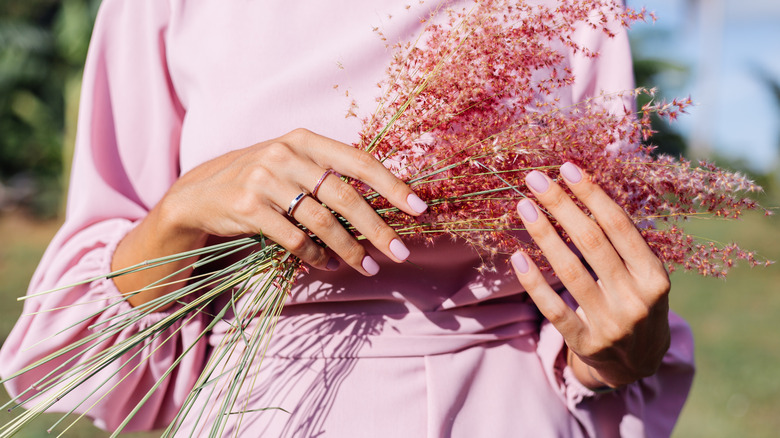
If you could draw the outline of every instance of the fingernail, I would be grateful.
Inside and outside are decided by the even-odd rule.
[[[410,253],[409,249],[398,239],[393,239],[390,243],[389,247],[392,254],[397,258],[401,260],[405,260],[409,257]]]
[[[579,168],[575,165],[569,162],[566,162],[561,166],[560,171],[561,175],[567,180],[572,183],[579,183],[582,179],[582,174]]]
[[[527,261],[524,255],[519,252],[515,252],[511,257],[511,262],[517,272],[524,274],[529,271],[529,266]]]
[[[531,171],[526,177],[526,182],[528,186],[538,193],[542,193],[546,191],[549,186],[549,182],[545,176],[541,172],[537,171]]]
[[[375,260],[371,257],[367,255],[363,259],[361,264],[363,268],[368,274],[372,275],[376,275],[379,271],[379,266]]]
[[[407,198],[407,202],[411,209],[417,213],[422,213],[426,211],[428,207],[428,205],[414,193],[410,193]]]
[[[339,269],[340,263],[336,258],[331,257],[328,262],[326,266],[326,270],[335,271]]]
[[[523,199],[518,203],[517,210],[520,215],[528,222],[535,222],[538,218],[538,213],[534,205],[531,201],[527,199]]]

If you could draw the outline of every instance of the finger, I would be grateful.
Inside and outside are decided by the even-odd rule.
[[[259,233],[280,245],[292,254],[296,256],[306,263],[318,269],[327,270],[336,270],[339,266],[339,262],[333,257],[322,247],[315,242],[303,231],[297,227],[275,210],[266,207],[263,214],[258,218],[260,222],[265,224]]]
[[[378,272],[379,266],[374,260],[366,255],[363,247],[358,244],[354,237],[344,238],[349,235],[331,213],[305,194],[315,188],[325,171],[307,156],[301,154],[294,144],[280,141],[272,141],[259,151],[258,166],[266,170],[263,174],[274,175],[273,190],[268,190],[269,178],[258,179],[256,190],[268,193],[272,206],[282,213],[287,213],[306,226],[326,243],[335,245],[334,251],[344,258],[346,262],[364,274],[373,275]],[[319,188],[318,196],[330,208],[341,214],[376,247],[394,261],[403,262],[409,255],[409,251],[392,228],[388,226],[353,187],[337,178],[324,178]]]
[[[340,214],[360,233],[365,237],[378,249],[392,260],[396,262],[404,262],[410,254],[400,237],[376,212],[352,186],[337,178],[326,178],[318,192],[319,198],[326,205]],[[321,225],[330,227],[330,220],[336,221],[329,212],[329,219],[318,213],[316,217],[321,217],[322,221]],[[325,241],[324,228],[319,231],[312,230]],[[336,222],[335,227],[346,233],[342,226]],[[308,226],[306,218],[301,217],[301,222]],[[342,255],[335,246],[333,250]],[[349,260],[345,259],[348,263],[353,264]]]
[[[532,299],[539,310],[555,327],[567,341],[579,339],[584,327],[579,317],[551,287],[537,267],[526,254],[518,251],[511,256],[511,261],[517,277],[523,287]]]
[[[548,219],[543,215],[534,202],[528,199],[523,199],[518,204],[517,209],[519,213],[527,231],[542,251],[556,274],[578,302],[585,310],[589,310],[598,305],[602,295],[598,286],[579,258],[560,237]]]
[[[368,153],[332,139],[304,130],[297,130],[288,135],[290,141],[296,142],[302,146],[306,154],[310,157],[321,167],[325,169],[333,169],[338,172],[366,183],[391,203],[406,213],[416,216],[422,214],[427,208],[427,204],[422,200],[402,181],[396,177],[380,162]]]
[[[538,200],[563,228],[599,278],[602,278],[608,287],[613,286],[628,279],[629,274],[620,256],[598,224],[584,213],[561,187],[544,174],[534,170],[526,176],[526,183]]]
[[[561,168],[561,175],[574,194],[586,205],[608,237],[613,246],[632,272],[640,272],[649,268],[658,269],[663,267],[625,211],[600,187],[591,181],[590,177],[574,164],[566,162]]]
[[[316,235],[333,251],[355,270],[369,276],[377,274],[379,270],[379,265],[371,256],[366,253],[365,249],[338,221],[331,211],[315,200],[307,196],[293,212],[293,217]],[[382,246],[389,250],[395,248],[392,242]],[[390,256],[397,261],[404,261],[391,252]],[[405,251],[404,258],[409,255],[408,249]]]
[[[277,155],[285,157],[286,163],[287,177],[300,185],[302,190],[317,191],[318,199],[345,218],[350,224],[372,244],[389,258],[398,263],[405,261],[410,253],[398,234],[388,225],[353,187],[336,177],[330,177],[323,168],[309,158],[300,156],[292,147],[282,144],[271,146],[281,150]],[[361,268],[372,275],[378,270],[378,264],[366,254],[363,248],[343,227],[328,210],[313,202],[313,198],[302,200],[301,204],[305,209],[297,209],[294,217],[319,237],[351,266]],[[356,149],[344,145],[350,154]],[[380,165],[384,172],[388,172],[384,167]]]

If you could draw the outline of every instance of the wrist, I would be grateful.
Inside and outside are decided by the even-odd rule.
[[[152,209],[146,219],[151,223],[152,228],[158,235],[157,241],[172,243],[177,247],[175,252],[182,252],[187,250],[196,249],[203,246],[208,238],[208,234],[196,226],[192,221],[193,213],[182,206],[169,196],[166,196]]]
[[[613,385],[606,382],[597,369],[587,364],[569,349],[567,347],[567,364],[578,381],[584,386],[590,390],[597,393],[607,393],[616,390],[621,385]]]
[[[186,226],[180,219],[176,209],[167,208],[166,202],[162,201],[149,212],[145,218],[120,241],[114,252],[111,263],[111,271],[118,271],[148,261],[196,249],[204,246],[208,237],[207,233]],[[115,276],[111,278],[121,294],[128,295],[127,301],[135,307],[157,298],[177,287],[177,281],[186,279],[191,271],[186,267],[196,259],[190,258]],[[156,287],[148,287],[164,278],[167,284]],[[170,303],[156,309],[162,310],[170,306]]]

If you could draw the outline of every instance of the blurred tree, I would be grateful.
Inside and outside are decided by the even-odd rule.
[[[766,86],[769,93],[777,105],[776,108],[778,110],[776,119],[777,121],[776,126],[780,129],[780,77],[775,76],[766,69],[756,65],[753,70],[761,82]],[[777,202],[780,189],[780,132],[778,132],[776,143],[776,160],[774,164],[774,174],[763,175],[762,185]]]
[[[777,106],[778,114],[777,121],[778,119],[778,127],[780,127],[780,77],[773,77],[768,71],[758,68],[756,70],[759,77],[767,87]],[[777,143],[776,144],[778,156],[780,156],[780,133],[778,133]]]
[[[637,87],[656,88],[663,82],[663,76],[672,72],[679,75],[687,76],[689,67],[665,59],[649,58],[644,56],[641,49],[641,43],[644,38],[659,38],[653,33],[635,33],[631,35],[634,74]],[[660,154],[667,154],[675,156],[684,156],[687,149],[686,139],[672,126],[665,120],[653,114],[652,119],[652,127],[656,132],[648,142],[657,147],[656,152]],[[640,95],[637,103],[639,107],[649,102],[650,96]],[[663,90],[659,90],[658,96],[663,96]]]
[[[52,215],[57,213],[62,190],[63,156],[63,136],[65,125],[66,89],[73,87],[80,77],[99,0],[0,0],[0,134],[0,204],[19,203],[30,208],[39,215]],[[67,100],[74,99],[71,91]]]

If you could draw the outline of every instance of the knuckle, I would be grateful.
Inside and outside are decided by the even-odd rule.
[[[585,277],[591,278],[580,261],[572,255],[555,268],[555,271],[560,278],[572,281]]]
[[[294,142],[298,141],[302,141],[305,139],[310,138],[313,134],[313,132],[307,129],[303,128],[295,128],[283,137],[290,139],[289,140]]]
[[[380,163],[371,155],[363,151],[355,149],[354,160],[357,167],[357,170],[361,180],[367,175],[376,170],[376,165]]]
[[[310,258],[309,263],[314,266],[318,266],[322,267],[326,265],[328,261],[329,257],[325,251],[325,250],[318,246],[316,246],[313,250]]]
[[[356,266],[360,266],[362,262],[365,255],[365,248],[356,241],[352,240],[352,242],[348,244],[341,250],[339,254],[342,258],[344,260],[351,265]]]
[[[614,230],[617,234],[624,235],[628,233],[635,232],[636,228],[633,222],[624,214],[613,214],[608,216],[605,220],[606,220],[605,226],[612,230]]]
[[[552,225],[545,221],[538,220],[525,226],[533,238],[540,246],[546,246],[556,241],[561,239],[561,237]]]
[[[571,202],[571,200],[567,194],[562,190],[549,190],[550,193],[543,202],[545,206],[549,209],[554,211],[562,208],[567,202]]]
[[[345,183],[339,183],[336,189],[335,193],[336,201],[340,206],[348,208],[356,206],[363,199],[360,195],[354,188],[349,185]]]
[[[660,297],[665,296],[670,292],[671,286],[671,282],[668,275],[664,271],[664,275],[660,275],[655,277],[654,281],[651,282],[654,291],[656,295]]]
[[[255,194],[247,191],[236,196],[232,202],[232,209],[240,216],[253,216],[261,204]]]
[[[565,320],[567,313],[568,309],[565,304],[560,304],[551,306],[545,311],[545,316],[549,321],[555,325]]]
[[[293,153],[289,145],[283,142],[273,142],[265,147],[263,153],[263,160],[267,162],[276,164],[281,163],[288,162]]]
[[[295,255],[302,254],[307,246],[309,239],[301,230],[295,229],[287,232],[281,239],[280,244]]]
[[[394,193],[403,194],[409,191],[410,191],[406,183],[395,177],[392,180],[390,188],[390,193]]]
[[[575,190],[574,187],[572,190],[579,199],[583,201],[594,198],[598,193],[601,189],[588,178],[586,178],[587,182],[586,184],[578,184]]]
[[[273,179],[273,175],[270,170],[262,166],[252,166],[247,172],[247,177],[246,175],[247,182],[253,185],[264,185],[268,184]]]
[[[636,323],[647,320],[650,315],[650,310],[644,301],[638,299],[629,299],[626,304],[627,308],[626,312],[631,322]]]
[[[605,242],[605,237],[600,228],[597,225],[594,224],[588,225],[577,231],[576,237],[581,246],[586,249],[595,249],[601,247]]]
[[[335,219],[331,213],[327,210],[318,206],[308,213],[308,218],[311,223],[311,228],[320,230],[329,228],[335,225]]]
[[[319,256],[317,260],[317,265],[322,269],[332,270],[334,269],[330,264],[333,257],[324,250],[319,250]],[[337,262],[336,269],[339,265]]]
[[[376,220],[372,221],[369,226],[368,232],[373,236],[382,241],[386,241],[388,242],[394,238],[395,234],[393,230],[383,221],[379,217],[375,217]]]
[[[671,287],[671,281],[661,262],[657,260],[657,266],[650,268],[648,273],[644,277],[640,284],[642,285],[642,291],[649,297],[656,301],[669,294]]]
[[[627,333],[623,326],[612,320],[607,321],[601,326],[602,339],[597,347],[600,351],[604,351],[619,343],[627,336]]]

